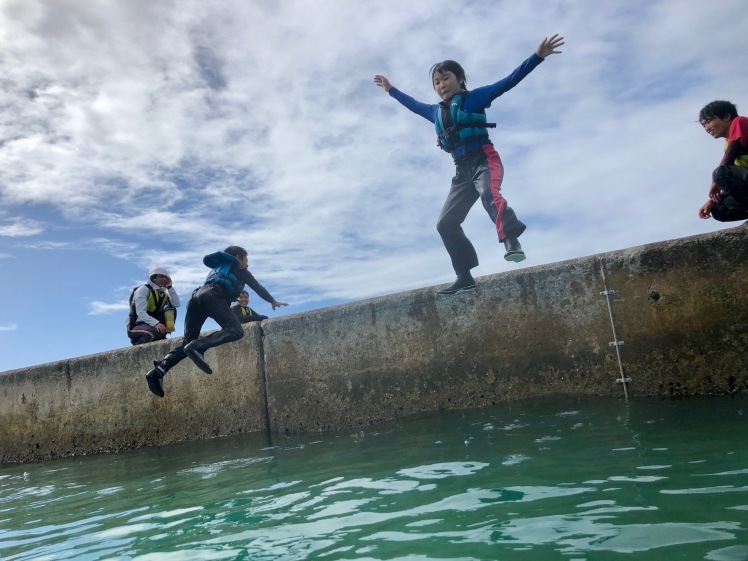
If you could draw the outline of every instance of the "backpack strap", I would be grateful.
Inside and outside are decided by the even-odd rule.
[[[153,313],[157,313],[160,312],[168,300],[165,293],[161,293],[160,298],[156,293],[156,291],[147,282],[146,284],[135,287],[131,292],[129,299],[130,312],[129,317],[129,328],[131,329],[137,322],[137,312],[133,303],[134,293],[143,286],[147,287],[149,291],[149,297],[153,296],[153,300],[155,307]]]

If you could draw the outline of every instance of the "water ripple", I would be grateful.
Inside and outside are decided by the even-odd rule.
[[[471,475],[488,466],[490,464],[479,462],[467,462],[463,463],[455,462],[444,463],[420,466],[413,468],[407,468],[397,471],[398,475],[420,479],[441,479],[446,477]]]
[[[517,559],[617,560],[632,552],[637,559],[705,559],[709,561],[747,561],[748,506],[745,499],[748,453],[735,447],[734,436],[719,432],[734,401],[721,402],[715,423],[702,418],[688,426],[688,439],[683,439],[683,426],[694,404],[582,404],[575,402],[516,412],[502,408],[445,415],[436,420],[399,421],[379,433],[280,439],[285,445],[267,446],[266,439],[238,438],[37,466],[9,467],[0,476],[0,556],[4,561],[77,560],[175,561],[340,559],[406,561]],[[650,419],[656,419],[656,430],[647,427]],[[553,449],[537,446],[546,441]]]

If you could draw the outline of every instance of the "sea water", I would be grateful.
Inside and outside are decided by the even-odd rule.
[[[679,401],[594,399],[526,401],[477,410],[436,413],[352,431],[295,436],[246,435],[123,453],[0,467],[0,557],[4,560],[296,560],[620,560],[748,560],[748,402],[743,398],[713,397]]]

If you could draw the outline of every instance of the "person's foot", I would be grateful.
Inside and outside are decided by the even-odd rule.
[[[459,275],[454,283],[448,287],[438,290],[436,294],[439,295],[453,295],[461,292],[465,292],[475,290],[476,286],[475,281],[469,273],[466,275]]]
[[[520,262],[526,259],[526,256],[517,237],[506,237],[504,240],[505,250],[506,248],[506,253],[504,257],[506,261],[515,262]]]
[[[164,397],[163,381],[163,377],[166,373],[156,360],[154,363],[154,368],[146,374],[146,380],[150,391],[158,397]]]
[[[192,360],[199,369],[208,374],[212,374],[212,369],[205,360],[202,352],[195,348],[197,341],[192,341],[184,347],[184,351],[187,356]]]

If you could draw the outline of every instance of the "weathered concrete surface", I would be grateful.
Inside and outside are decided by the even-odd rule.
[[[746,254],[747,227],[481,278],[476,292],[440,298],[429,288],[279,319],[265,324],[265,347],[269,419],[273,430],[291,432],[356,427],[423,411],[477,407],[525,397],[558,394],[624,395],[615,348],[608,345],[614,339],[604,289],[615,290],[612,307],[625,374],[633,380],[627,387],[630,397],[717,394],[748,391],[748,345],[748,273]]]
[[[243,432],[266,431],[266,409],[261,358],[261,330],[255,324],[245,328],[245,337],[236,343],[209,350],[205,355],[215,370],[213,377],[201,373],[188,358],[168,373],[164,380],[166,397],[158,399],[148,391],[143,375],[153,367],[151,363],[179,344],[180,338],[7,372],[0,376],[0,462],[29,461],[107,451],[114,451]]]
[[[615,290],[612,306],[625,374],[630,378],[629,397],[748,393],[748,261],[746,253],[748,226],[730,230],[480,278],[477,292],[438,298],[430,288],[280,318],[246,326],[244,339],[206,353],[215,375],[205,376],[187,359],[166,375],[166,397],[158,400],[147,391],[143,374],[179,340],[140,346],[0,374],[0,462],[37,460],[71,455],[118,450],[235,433],[269,430],[280,432],[312,431],[356,427],[421,412],[482,406],[522,398],[560,394],[586,394],[623,397],[610,320],[603,290]]]

